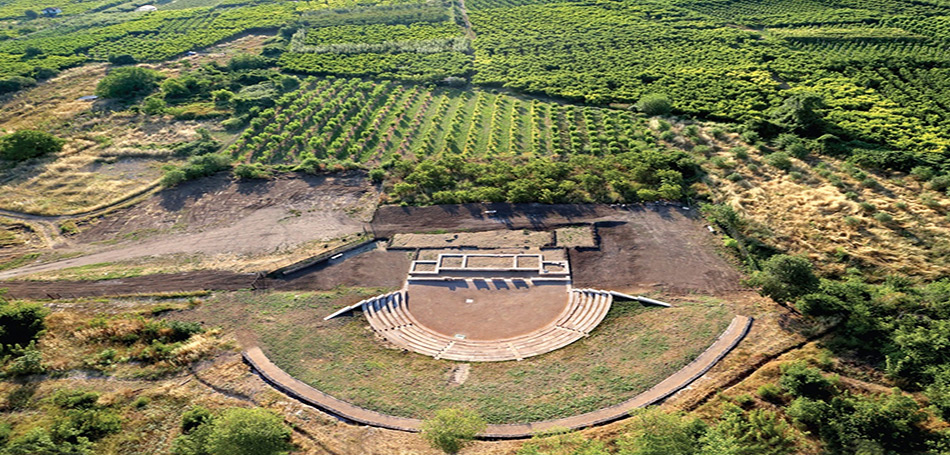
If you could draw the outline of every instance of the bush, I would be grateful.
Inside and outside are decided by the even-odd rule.
[[[0,94],[12,93],[20,90],[24,88],[35,86],[37,82],[35,79],[23,76],[11,76],[4,78],[0,78]]]
[[[637,102],[635,106],[639,111],[651,116],[656,115],[666,115],[670,113],[672,109],[671,99],[667,95],[654,93],[655,94],[647,94],[641,97]]]
[[[769,402],[776,403],[780,401],[782,392],[778,386],[774,384],[768,383],[769,384],[764,384],[757,389],[757,395],[764,400]]]
[[[480,432],[485,428],[486,424],[483,419],[472,411],[456,409],[443,409],[436,412],[434,417],[424,422],[422,428],[422,437],[434,447],[450,454],[456,453],[464,447]]]
[[[18,351],[18,356],[13,359],[6,368],[6,373],[10,375],[17,376],[36,374],[43,374],[47,368],[43,365],[41,352],[35,347],[35,342],[31,342],[28,346]]]
[[[4,455],[86,455],[92,453],[91,444],[88,440],[84,439],[78,441],[74,443],[66,442],[55,442],[49,432],[45,429],[41,427],[33,427],[26,433],[12,440],[7,446],[3,452]]]
[[[206,408],[199,406],[194,406],[182,415],[181,430],[183,434],[190,434],[202,425],[210,423],[213,421],[212,414]]]
[[[114,69],[99,82],[96,89],[96,94],[105,98],[130,99],[152,92],[158,86],[158,82],[165,77],[157,71],[145,68],[133,67],[122,67]]]
[[[372,169],[369,173],[369,177],[374,183],[378,183],[382,182],[385,177],[386,173],[384,169],[375,168],[377,169]]]
[[[223,455],[275,455],[292,449],[290,442],[291,430],[285,425],[280,417],[266,410],[259,408],[246,409],[242,408],[226,410],[219,418],[214,421],[213,428],[208,438],[209,453]]]
[[[799,257],[781,254],[773,256],[766,261],[762,268],[750,281],[761,288],[760,293],[771,298],[779,303],[787,303],[801,296],[814,292],[818,289],[819,281],[813,272],[811,263],[806,259]]]
[[[944,174],[932,178],[927,185],[934,191],[943,192],[950,188],[950,174]]]
[[[45,318],[49,312],[44,307],[38,304],[19,303],[13,304],[7,302],[0,294],[0,348],[5,352],[11,352],[17,346],[27,346],[36,340],[45,330]]]
[[[109,63],[113,65],[129,65],[137,63],[136,59],[132,55],[128,54],[109,54],[108,59]]]
[[[228,64],[228,68],[233,71],[238,70],[264,68],[270,66],[268,59],[264,57],[241,52],[233,57]]]
[[[835,392],[835,387],[833,382],[822,375],[821,371],[802,362],[795,362],[782,365],[782,375],[779,381],[779,385],[795,397],[805,397],[815,399],[826,399],[831,397]]]
[[[167,106],[166,102],[160,97],[155,95],[154,95],[145,98],[142,106],[142,110],[145,114],[152,115],[159,115],[164,113]]]
[[[783,152],[778,152],[768,155],[764,160],[770,165],[776,168],[786,171],[792,167],[792,163],[790,159],[788,154]]]
[[[678,413],[667,413],[656,408],[647,410],[639,410],[633,413],[626,431],[617,441],[618,455],[690,455],[703,453],[701,439],[707,431],[707,427],[701,420],[687,417]]]
[[[261,163],[241,163],[236,166],[233,171],[234,176],[241,179],[268,179],[272,177],[271,171]]]
[[[46,132],[28,129],[25,129],[0,137],[0,159],[11,161],[20,161],[61,151],[65,141]]]

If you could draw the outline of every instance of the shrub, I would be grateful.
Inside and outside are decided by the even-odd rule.
[[[228,90],[222,90],[224,89],[211,92],[212,99],[217,107],[228,107],[230,103],[234,96],[234,93]]]
[[[270,66],[268,59],[261,56],[245,53],[241,53],[234,56],[228,63],[228,68],[233,71],[236,70],[263,68]]]
[[[787,171],[792,167],[792,163],[787,153],[781,152],[777,152],[769,155],[764,160],[770,165],[776,168]]]
[[[159,82],[164,76],[157,71],[145,68],[133,67],[122,67],[114,69],[99,82],[96,89],[96,94],[105,98],[130,99],[149,93],[157,87]]]
[[[769,297],[779,303],[787,303],[803,295],[814,292],[818,289],[819,281],[813,272],[811,263],[806,259],[799,257],[781,254],[770,257],[764,264],[761,272],[757,273],[750,281],[761,288],[760,293]]]
[[[935,176],[935,172],[933,168],[929,166],[917,166],[911,169],[910,174],[920,181],[928,181]]]
[[[712,431],[720,434],[734,443],[732,453],[736,455],[782,455],[794,453],[797,446],[797,439],[795,434],[788,423],[773,412],[766,410],[753,410],[746,414],[737,409],[726,412],[721,421]]]
[[[241,179],[267,179],[272,177],[270,170],[260,163],[241,163],[236,166],[233,171],[234,176]]]
[[[757,389],[757,395],[764,400],[775,403],[779,402],[781,399],[781,390],[777,385],[770,383],[764,384]]]
[[[779,385],[795,397],[805,397],[815,399],[826,399],[832,396],[835,392],[835,387],[833,382],[822,375],[821,371],[802,362],[794,362],[781,365],[782,375],[779,381]]]
[[[43,365],[41,352],[35,347],[35,342],[31,342],[28,346],[19,350],[19,355],[12,360],[6,368],[6,373],[10,375],[16,376],[36,374],[43,374],[47,368]]]
[[[464,447],[480,432],[485,428],[486,424],[483,419],[472,411],[456,409],[443,409],[436,412],[434,417],[425,421],[422,427],[422,437],[434,447],[450,454],[456,453]]]
[[[182,433],[186,434],[190,434],[200,426],[209,423],[213,422],[213,417],[209,410],[200,406],[195,406],[182,414],[181,429]]]
[[[159,115],[164,113],[167,106],[166,102],[160,97],[155,95],[154,95],[145,98],[142,104],[142,112],[149,115]]]
[[[746,147],[739,146],[733,147],[730,151],[736,159],[745,160],[749,158],[748,150]]]
[[[772,110],[770,114],[773,122],[789,131],[801,132],[808,134],[819,134],[823,127],[823,116],[820,111],[825,105],[821,96],[815,93],[801,92],[793,94],[786,98],[782,105]]]
[[[60,151],[65,141],[46,132],[28,129],[25,129],[0,137],[0,159],[11,161],[20,161],[52,153],[56,153]]]
[[[943,192],[950,188],[950,174],[945,174],[938,176],[934,177],[929,181],[928,185],[933,191]]]
[[[382,182],[385,176],[385,170],[377,168],[373,169],[369,172],[369,177],[373,182],[378,183]]]
[[[5,455],[36,455],[40,454],[59,455],[84,455],[91,454],[91,443],[87,440],[83,439],[74,443],[68,442],[54,442],[53,438],[47,430],[41,427],[33,427],[26,433],[14,439],[8,444],[3,453]]]
[[[176,166],[170,165],[163,168],[164,169],[164,173],[160,181],[160,183],[163,187],[170,188],[188,180],[187,176],[184,170]]]
[[[137,63],[136,59],[132,55],[128,54],[109,54],[108,59],[109,63],[113,65],[129,65]]]
[[[45,318],[49,311],[39,304],[18,303],[14,304],[7,302],[0,294],[0,348],[5,352],[9,352],[17,346],[26,346],[38,339],[45,330]]]
[[[702,453],[701,439],[707,431],[707,427],[701,420],[687,417],[678,413],[667,413],[656,408],[647,410],[639,410],[633,414],[626,432],[617,440],[618,455],[689,455]]]
[[[210,453],[224,455],[275,455],[291,449],[290,439],[291,431],[283,422],[280,417],[266,410],[259,408],[246,409],[242,408],[235,408],[226,411],[214,421],[213,428],[208,438],[208,448]]]
[[[5,78],[0,78],[0,94],[12,93],[13,92],[18,91],[24,88],[35,86],[37,82],[35,79],[23,76],[10,76]]]
[[[642,96],[635,105],[638,110],[648,115],[666,115],[670,113],[672,109],[671,101],[667,95],[655,93],[653,94],[647,94]]]
[[[879,212],[874,215],[875,220],[882,223],[887,223],[892,221],[893,217],[889,214],[885,212]]]

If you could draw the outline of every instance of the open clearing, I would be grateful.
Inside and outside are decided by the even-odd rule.
[[[562,349],[524,361],[471,364],[467,381],[457,385],[455,370],[461,363],[439,360],[385,347],[373,334],[361,313],[324,322],[322,317],[347,304],[375,294],[377,290],[340,290],[327,293],[263,293],[241,292],[217,295],[196,309],[176,313],[173,317],[229,327],[256,339],[270,359],[292,375],[333,396],[370,409],[399,416],[426,417],[438,409],[450,406],[470,406],[492,423],[522,422],[574,415],[620,402],[648,388],[689,362],[712,342],[733,318],[732,308],[717,301],[679,303],[675,309],[647,308],[635,303],[617,304],[591,336]]]
[[[49,257],[78,256],[69,259],[34,265],[0,273],[0,279],[145,257],[199,254],[222,267],[231,264],[230,270],[241,271],[254,257],[273,255],[278,257],[250,271],[264,270],[275,263],[289,261],[285,254],[309,243],[311,247],[297,253],[305,257],[321,251],[330,240],[362,233],[375,203],[375,192],[358,173],[331,177],[302,176],[266,181],[233,181],[225,175],[190,183],[158,193],[144,202],[80,226],[80,233],[68,240],[72,245],[57,247]],[[190,269],[200,268],[200,261]]]

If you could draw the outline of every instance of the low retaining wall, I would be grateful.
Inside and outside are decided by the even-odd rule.
[[[648,390],[620,404],[579,415],[558,419],[529,423],[488,425],[479,437],[485,439],[512,439],[529,438],[542,431],[564,428],[574,430],[603,424],[626,418],[632,410],[657,403],[679,391],[704,374],[717,363],[743,339],[751,328],[753,318],[737,315],[720,337],[692,362]],[[301,401],[349,421],[367,425],[403,431],[418,432],[422,424],[421,420],[388,415],[365,409],[332,397],[292,377],[271,362],[258,347],[252,347],[243,353],[244,360],[269,383],[279,390]]]
[[[278,277],[294,273],[308,267],[310,267],[330,259],[337,255],[362,247],[376,241],[375,237],[370,236],[358,242],[345,244],[295,263],[278,269],[266,274],[271,277]]]

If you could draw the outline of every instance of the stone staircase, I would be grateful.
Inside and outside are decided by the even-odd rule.
[[[399,347],[435,358],[469,362],[519,360],[558,349],[588,335],[606,316],[611,306],[613,297],[609,292],[590,289],[574,289],[569,292],[569,303],[563,312],[553,323],[532,332],[515,337],[496,340],[469,340],[447,336],[430,330],[416,321],[408,310],[404,291],[393,292],[365,301],[362,305],[363,312],[374,331]]]

